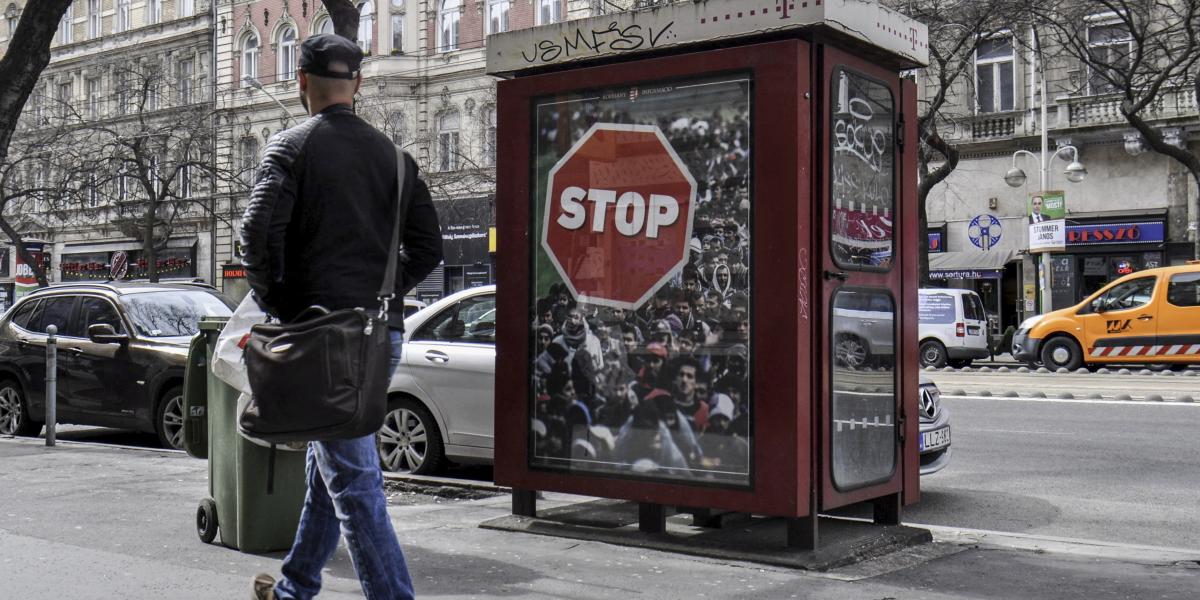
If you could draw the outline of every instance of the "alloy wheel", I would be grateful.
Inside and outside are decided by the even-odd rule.
[[[425,463],[428,448],[427,426],[417,413],[407,408],[397,408],[387,414],[383,425],[378,434],[380,458],[386,470],[398,472],[415,472]]]
[[[864,345],[853,337],[845,337],[838,341],[835,347],[835,355],[838,361],[842,364],[852,369],[856,369],[860,368],[865,364],[867,356],[867,351]]]
[[[162,413],[162,421],[161,425],[164,436],[172,448],[177,449],[183,449],[184,416],[183,411],[183,395],[174,395],[168,399]]]
[[[0,434],[7,435],[16,435],[23,425],[24,415],[19,393],[12,386],[7,386],[0,390]]]

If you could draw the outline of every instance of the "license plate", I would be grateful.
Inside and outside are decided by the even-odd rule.
[[[920,452],[938,449],[949,445],[951,440],[950,427],[948,426],[933,431],[922,433],[920,439]]]
[[[973,335],[978,335],[982,333],[982,328],[977,326],[968,326],[967,329],[968,334]]]

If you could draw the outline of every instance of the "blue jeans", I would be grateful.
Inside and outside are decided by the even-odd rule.
[[[336,550],[340,537],[345,536],[352,561],[366,597],[371,600],[406,600],[414,597],[413,587],[404,556],[388,515],[374,433],[360,438],[327,442],[311,442],[308,447],[306,467],[308,488],[295,541],[282,566],[282,578],[275,586],[275,595],[282,600],[307,600],[317,595],[321,586],[321,572]],[[400,363],[402,334],[394,329],[390,331],[392,344],[391,366],[394,372]]]

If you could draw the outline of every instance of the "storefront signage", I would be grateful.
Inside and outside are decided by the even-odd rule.
[[[143,279],[148,277],[148,263],[140,249],[124,251],[107,251],[64,254],[60,265],[61,281],[113,280],[118,279],[126,280]],[[194,248],[163,248],[156,253],[157,275],[164,278],[190,278],[195,276]]]
[[[1058,220],[1042,222],[1029,225],[1029,249],[1030,253],[1055,252],[1064,250],[1066,245],[1066,229],[1065,220]]]
[[[243,265],[237,264],[227,264],[223,266],[222,273],[222,279],[246,279],[246,271]]]
[[[1083,225],[1072,225],[1067,227],[1066,241],[1069,245],[1162,243],[1165,239],[1165,227],[1163,222],[1150,222],[1148,223],[1126,223]]]
[[[14,294],[14,301],[38,288],[38,282],[33,268],[23,260],[19,252],[17,255]],[[27,242],[26,249],[31,259],[35,262],[40,262],[45,270],[49,255],[44,253],[44,244],[39,242]]]
[[[928,251],[931,253],[938,253],[945,252],[944,236],[942,232],[928,232]]]
[[[930,279],[949,280],[1001,279],[1003,275],[1003,270],[995,269],[961,269],[957,270],[949,270],[931,271],[929,274]]]
[[[972,244],[978,248],[985,251],[989,250],[1001,241],[1003,232],[1001,223],[994,215],[980,215],[974,218],[970,223],[968,229],[968,237]]]
[[[527,68],[650,51],[724,39],[760,32],[807,28],[820,25],[905,58],[911,64],[926,64],[928,60],[927,26],[877,4],[836,0],[803,3],[787,0],[773,0],[763,3],[748,3],[743,0],[710,0],[696,3],[668,3],[651,10],[640,10],[567,21],[558,24],[528,28],[489,38],[487,45],[488,74],[503,74]]]

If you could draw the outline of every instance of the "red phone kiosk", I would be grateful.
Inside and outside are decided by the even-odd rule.
[[[488,39],[488,71],[507,78],[498,85],[498,303],[495,480],[514,489],[514,513],[533,516],[539,489],[641,502],[642,529],[660,530],[664,506],[683,506],[787,517],[789,546],[816,547],[816,513],[861,501],[874,501],[876,522],[898,523],[901,506],[919,499],[917,337],[916,87],[898,73],[926,62],[926,27],[875,4],[860,1],[710,0],[574,21],[492,36]]]

